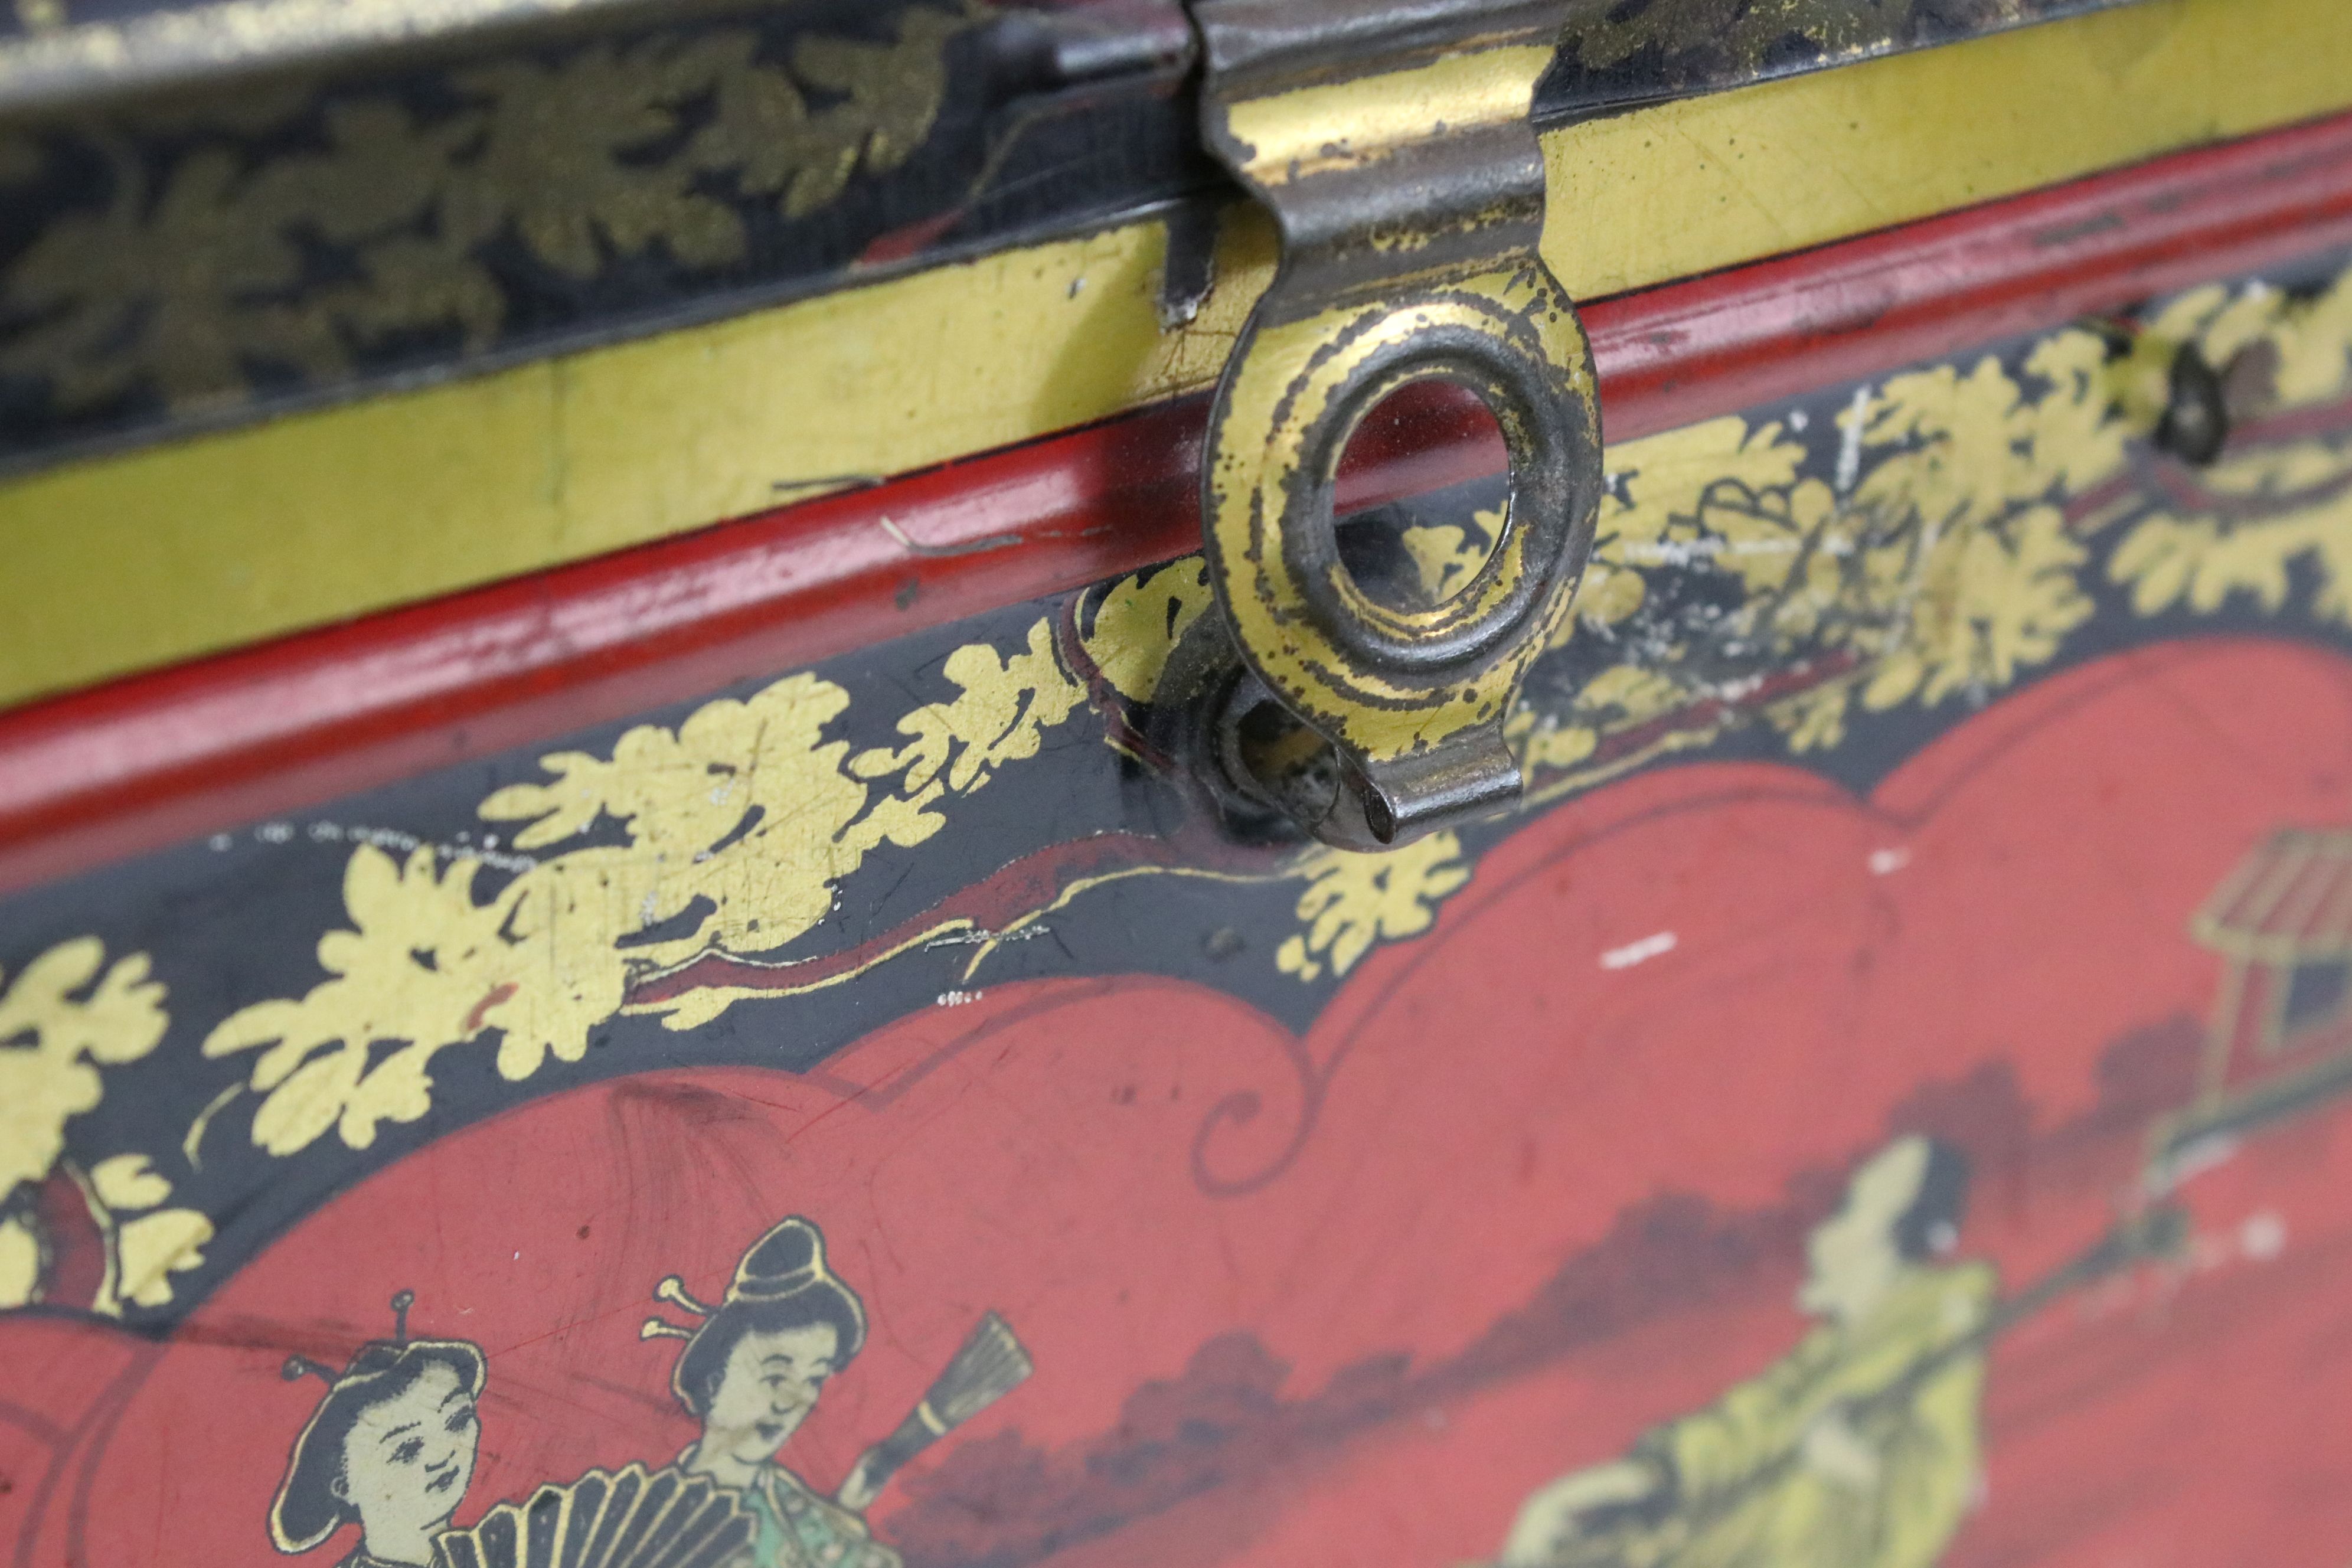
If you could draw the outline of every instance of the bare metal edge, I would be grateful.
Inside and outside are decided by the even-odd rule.
[[[95,97],[172,88],[193,80],[260,68],[318,63],[366,51],[394,48],[478,33],[626,12],[673,10],[640,0],[224,0],[196,8],[164,11],[126,22],[77,24],[0,40],[0,114],[43,110]]]
[[[1541,131],[1624,114],[1675,101],[1826,72],[1903,55],[1922,53],[2071,21],[2101,12],[2152,4],[2157,0],[2055,0],[2049,11],[2031,16],[2010,14],[1969,30],[1913,42],[1885,41],[1850,46],[1839,51],[1697,87],[1658,88],[1649,91],[1624,91],[1586,100],[1548,101],[1540,85],[1532,118]],[[1563,51],[1573,37],[1572,28],[1559,39]]]
[[[638,12],[653,18],[679,9],[656,0],[223,0],[208,5],[165,10],[126,22],[91,23],[34,30],[0,40],[0,115],[47,110],[96,97],[173,88],[210,77],[288,65],[311,65],[368,51],[446,40],[477,33]],[[2144,0],[2074,0],[2050,16],[1996,24],[1937,44],[1950,43]],[[1851,50],[1838,59],[1809,62],[1795,75],[1921,47],[1890,44]],[[1652,100],[1633,98],[1585,108],[1583,113],[1621,111]],[[1545,123],[1583,116],[1565,105],[1562,111],[1537,116]]]

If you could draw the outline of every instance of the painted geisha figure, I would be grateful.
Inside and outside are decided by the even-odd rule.
[[[735,1489],[758,1523],[751,1563],[758,1568],[899,1568],[899,1555],[873,1541],[859,1510],[871,1495],[862,1461],[836,1499],[823,1496],[777,1460],[777,1453],[813,1412],[827,1381],[848,1365],[865,1343],[867,1321],[860,1297],[828,1269],[822,1233],[808,1220],[793,1215],[775,1226],[744,1254],[719,1305],[710,1309],[693,1300],[675,1277],[662,1280],[657,1295],[704,1320],[691,1331],[652,1319],[643,1332],[685,1339],[670,1379],[675,1396],[701,1424],[701,1435],[679,1456],[678,1468]]]
[[[414,1297],[405,1290],[394,1298],[394,1335],[360,1347],[341,1374],[299,1355],[285,1363],[289,1380],[314,1374],[328,1383],[328,1391],[296,1438],[268,1519],[272,1541],[283,1553],[311,1552],[347,1525],[357,1525],[361,1537],[340,1568],[427,1568],[434,1561],[433,1539],[448,1525],[471,1480],[478,1441],[478,1403],[487,1376],[484,1352],[469,1341],[408,1339],[405,1320]]]
[[[1704,1409],[1656,1427],[1625,1458],[1572,1474],[1538,1491],[1525,1503],[1501,1556],[1508,1568],[1927,1568],[1941,1556],[1978,1486],[1985,1340],[1997,1285],[1989,1264],[1950,1260],[1967,1199],[1968,1164],[1956,1149],[1908,1136],[1878,1152],[1853,1174],[1841,1209],[1811,1233],[1799,1307],[1821,1321],[1786,1357]]]

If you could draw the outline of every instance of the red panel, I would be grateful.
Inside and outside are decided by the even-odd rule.
[[[2352,672],[2336,653],[2217,637],[2077,666],[1966,720],[1860,797],[1793,766],[1717,761],[1646,773],[1534,816],[1487,852],[1423,937],[1373,952],[1301,1032],[1202,984],[1145,974],[1027,978],[896,1018],[806,1074],[740,1066],[635,1072],[545,1093],[380,1165],[264,1245],[144,1357],[89,1440],[15,1438],[18,1464],[79,1482],[16,1561],[37,1568],[279,1564],[261,1531],[287,1444],[316,1396],[280,1380],[288,1350],[341,1359],[395,1289],[415,1291],[415,1331],[485,1348],[481,1457],[461,1517],[587,1468],[677,1453],[697,1430],[667,1394],[676,1343],[639,1338],[659,1278],[715,1297],[743,1247],[790,1207],[822,1224],[875,1329],[787,1450],[795,1470],[823,1487],[918,1399],[982,1309],[1001,1312],[1034,1353],[1035,1376],[914,1465],[875,1517],[907,1562],[1381,1568],[1483,1561],[1530,1491],[1745,1384],[1767,1424],[1798,1399],[1759,1388],[1814,1326],[1795,1307],[1807,1242],[1854,1159],[1899,1128],[1964,1146],[1976,1173],[1954,1259],[1995,1267],[2008,1299],[2088,1255],[2144,1178],[2148,1118],[2184,1098],[2216,969],[2180,921],[2277,824],[2339,814],[2352,759]],[[2015,1322],[1992,1346],[1982,1414],[1988,1501],[1961,1521],[1946,1568],[2342,1568],[2352,1531],[2345,1420],[2352,1388],[2352,1102],[2336,1098],[2177,1189],[2190,1237],[2179,1265],[2118,1271]],[[89,1407],[100,1352],[19,1319],[0,1323],[0,1359],[54,1426]],[[1838,1354],[1890,1380],[1918,1343],[1890,1333]],[[1795,1416],[1732,1462],[1753,1478],[1794,1447]],[[1635,966],[1595,963],[1630,937],[1671,931],[1678,944]]]
[[[52,700],[0,716],[0,888],[25,885],[223,826],[587,725],[1021,599],[1060,592],[1186,552],[1197,538],[1196,468],[1204,403],[1194,398],[1032,445],[604,558]],[[2157,292],[2352,241],[2352,116],[2189,154],[1769,262],[1590,306],[1611,438],[1623,440],[2097,311],[2117,310]],[[1433,396],[1379,434],[1342,491],[1355,504],[1495,470],[1501,459],[1488,423]]]

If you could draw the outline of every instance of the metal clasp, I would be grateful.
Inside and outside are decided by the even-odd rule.
[[[1593,357],[1570,300],[1540,256],[1545,172],[1529,108],[1560,27],[1560,5],[1476,0],[1194,0],[1206,59],[1202,110],[1205,142],[1275,215],[1283,245],[1280,268],[1238,342],[1217,392],[1204,460],[1202,521],[1210,575],[1250,672],[1336,752],[1336,787],[1307,830],[1346,848],[1385,847],[1517,798],[1523,784],[1502,726],[1525,671],[1561,626],[1588,552],[1603,479]],[[1493,411],[1510,457],[1512,494],[1497,546],[1470,582],[1437,605],[1402,609],[1366,594],[1340,558],[1333,484],[1349,434],[1380,402],[1406,384],[1431,378],[1468,387]]]

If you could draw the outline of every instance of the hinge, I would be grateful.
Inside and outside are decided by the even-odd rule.
[[[1545,170],[1529,109],[1560,28],[1562,5],[1459,0],[1194,0],[1203,48],[1202,130],[1208,146],[1274,215],[1283,245],[1278,273],[1239,339],[1220,384],[1204,456],[1202,526],[1211,577],[1248,670],[1278,704],[1329,744],[1335,781],[1300,824],[1326,842],[1358,849],[1388,847],[1517,799],[1522,781],[1503,725],[1526,669],[1560,631],[1589,550],[1603,481],[1593,357],[1570,300],[1540,256]],[[1401,605],[1368,593],[1343,561],[1332,498],[1341,454],[1360,421],[1392,392],[1433,378],[1468,388],[1491,409],[1509,454],[1511,495],[1496,546],[1470,581],[1439,603]]]

